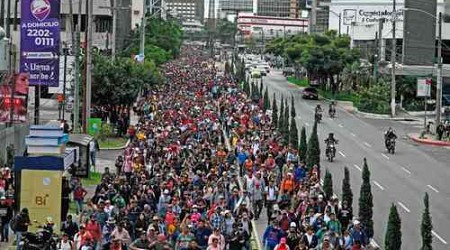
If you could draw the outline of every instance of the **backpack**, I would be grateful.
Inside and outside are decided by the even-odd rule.
[[[14,233],[16,233],[17,229],[19,223],[21,218],[20,219],[20,214],[18,214],[12,218],[10,222],[10,226]]]

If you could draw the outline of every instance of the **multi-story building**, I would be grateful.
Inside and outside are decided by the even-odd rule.
[[[256,0],[219,0],[219,4],[218,8],[220,13],[219,16],[220,18],[224,18],[228,16],[229,15],[233,15],[235,16],[237,12],[245,12],[256,13],[257,6],[256,2],[258,1]]]
[[[167,11],[174,14],[184,22],[188,22],[201,21],[203,22],[204,8],[204,1],[202,0],[166,0]]]
[[[291,0],[258,0],[257,3],[257,14],[263,16],[287,17],[290,17],[291,13],[290,6],[291,8]]]

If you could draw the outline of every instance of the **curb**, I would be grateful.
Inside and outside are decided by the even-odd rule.
[[[421,139],[418,134],[408,134],[408,137],[415,142],[428,145],[444,147],[450,147],[450,142],[448,141],[440,141],[429,139]]]
[[[104,148],[100,147],[100,150],[119,150],[124,149],[128,147],[131,141],[129,140],[131,139],[128,139],[125,145],[121,147],[117,147],[113,148],[113,147]]]

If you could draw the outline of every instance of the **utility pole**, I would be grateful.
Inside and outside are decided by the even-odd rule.
[[[379,28],[376,37],[377,35],[377,55],[374,62],[375,63],[374,72],[374,78],[376,84],[378,81],[378,70],[380,61],[384,60],[384,58],[382,58],[382,47],[383,35],[382,35],[384,19],[382,18],[381,18],[377,21],[379,21]]]
[[[109,7],[103,6],[98,7],[101,9],[110,9],[112,14],[113,21],[112,32],[112,37],[111,39],[107,38],[107,44],[109,44],[108,40],[111,40],[111,55],[114,60],[116,53],[117,42],[116,44],[117,30],[118,14],[118,10],[124,10],[131,9],[128,7],[122,7],[122,1],[120,0],[113,0],[113,6]],[[145,0],[144,3],[145,5]]]
[[[396,78],[395,80],[396,74],[395,66],[396,64],[396,0],[393,0],[392,29],[392,33],[393,37],[392,42],[391,63],[392,67],[391,72],[391,101],[391,116],[395,118],[396,112],[395,107],[396,101],[395,103],[396,93]]]
[[[81,77],[80,70],[80,58],[81,54],[80,43],[81,28],[82,2],[83,1],[79,0],[78,11],[78,16],[76,29],[75,46],[74,44],[75,50],[75,83],[74,99],[73,124],[72,126],[74,133],[80,133],[81,131],[79,124],[80,113],[80,87],[81,83],[80,78]]]
[[[141,58],[143,64],[145,61],[145,37],[146,19],[146,1],[143,1],[143,14],[141,24],[141,32],[140,49],[140,53],[139,57]],[[153,0],[150,0],[150,9],[154,8],[153,7]]]
[[[438,19],[438,37],[437,58],[437,79],[436,100],[436,115],[435,128],[438,128],[437,127],[441,121],[441,116],[442,94],[442,83],[443,85],[442,78],[442,14],[443,13],[439,12]]]
[[[74,18],[73,11],[73,0],[69,0],[69,17],[70,15],[69,21],[70,27],[71,39],[72,53],[75,48],[74,48],[76,44],[76,41],[74,27],[74,23],[73,16]]]
[[[7,0],[7,7],[6,20],[5,24],[6,22],[5,32],[6,30],[6,37],[11,38],[11,34],[10,30],[11,22],[10,23],[11,17],[11,1],[9,0]]]
[[[309,34],[312,34],[316,32],[316,28],[317,14],[317,1],[319,0],[312,0],[312,3],[310,15],[310,23]]]
[[[3,27],[4,27],[5,15],[5,0],[0,0],[0,26]]]
[[[87,0],[87,11],[88,21],[86,43],[86,82],[85,86],[86,86],[84,94],[85,94],[84,98],[85,106],[84,114],[85,119],[84,124],[84,133],[88,133],[91,108],[91,94],[92,72],[92,40],[94,22],[93,17],[93,1]]]

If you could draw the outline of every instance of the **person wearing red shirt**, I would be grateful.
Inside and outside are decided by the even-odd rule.
[[[97,245],[98,242],[101,242],[101,237],[102,235],[100,225],[96,220],[94,213],[92,216],[91,214],[90,220],[86,223],[85,227],[87,232],[88,231],[92,236],[92,240],[93,240],[95,245]]]

